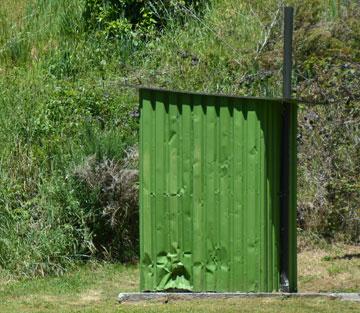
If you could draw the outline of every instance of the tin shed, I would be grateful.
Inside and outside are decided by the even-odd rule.
[[[281,251],[285,251],[290,291],[296,291],[296,102],[285,103],[281,100],[234,97],[230,96],[198,94],[140,88],[140,253],[141,291],[173,290],[265,292],[278,291],[280,287],[281,265]],[[289,172],[288,201],[289,212],[286,217],[289,228],[288,238],[282,241],[280,227],[282,153],[288,153],[292,165]],[[284,129],[283,114],[286,105],[291,105],[291,129]],[[283,131],[290,135],[290,144],[285,152],[281,140]]]

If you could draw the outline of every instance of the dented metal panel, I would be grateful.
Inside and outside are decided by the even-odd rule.
[[[279,291],[280,270],[279,251],[280,160],[281,117],[284,106],[283,102],[272,100],[195,94],[160,90],[140,89],[141,124],[140,129],[140,189],[141,291],[154,291],[178,289],[196,291]],[[290,186],[292,206],[291,221],[291,244],[296,237],[295,216],[296,209],[295,186]],[[292,249],[290,264],[292,284],[296,289],[296,245]],[[297,149],[294,141],[291,149]],[[292,158],[296,158],[296,153],[292,153]]]

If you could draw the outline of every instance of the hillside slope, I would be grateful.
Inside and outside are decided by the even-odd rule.
[[[136,91],[118,85],[123,83],[138,84],[180,89],[259,96],[281,96],[282,41],[281,32],[282,11],[280,1],[215,0],[200,13],[180,5],[173,14],[165,15],[166,25],[162,30],[150,29],[148,33],[131,28],[122,36],[111,36],[103,28],[87,30],[83,15],[86,1],[64,1],[34,0],[17,2],[5,1],[0,2],[0,143],[0,268],[21,275],[44,275],[48,273],[61,273],[75,262],[95,257],[116,260],[133,260],[137,250],[137,223],[136,190],[131,179],[115,180],[116,174],[123,169],[135,169],[138,120]],[[355,1],[313,0],[293,1],[296,10],[295,25],[295,42],[294,97],[327,102],[317,106],[301,106],[299,117],[298,214],[299,228],[329,240],[360,242],[360,148],[360,64],[360,10]],[[127,198],[117,198],[118,186],[125,186],[132,191]],[[122,28],[111,19],[107,25]]]

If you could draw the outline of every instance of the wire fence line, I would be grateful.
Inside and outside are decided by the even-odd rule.
[[[116,86],[120,88],[139,90],[140,89],[149,89],[168,90],[172,88],[167,88],[156,86],[151,85],[133,84],[122,81],[113,80],[111,81],[102,81],[101,83],[105,88],[105,85]],[[311,106],[324,105],[337,105],[340,104],[336,101],[330,101],[312,100],[301,98],[296,98],[296,97],[291,100],[300,104],[303,104]],[[258,98],[272,98],[270,97],[263,97],[247,96],[236,94],[225,94],[219,93],[205,92],[205,94],[218,95],[216,94],[232,97]],[[178,90],[176,91],[185,92],[203,94],[203,92],[184,90]],[[360,98],[351,98],[346,101],[360,101]],[[272,97],[276,100],[282,100],[287,101],[289,100],[279,97]]]

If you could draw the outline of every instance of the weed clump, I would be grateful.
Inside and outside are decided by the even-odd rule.
[[[97,254],[104,258],[112,260],[117,260],[130,261],[137,258],[139,239],[138,180],[138,154],[136,148],[130,148],[127,152],[125,157],[122,161],[118,161],[109,159],[98,159],[94,156],[89,157],[82,165],[77,167],[74,173],[76,187],[82,205],[88,213],[87,218],[87,224],[92,235]]]

